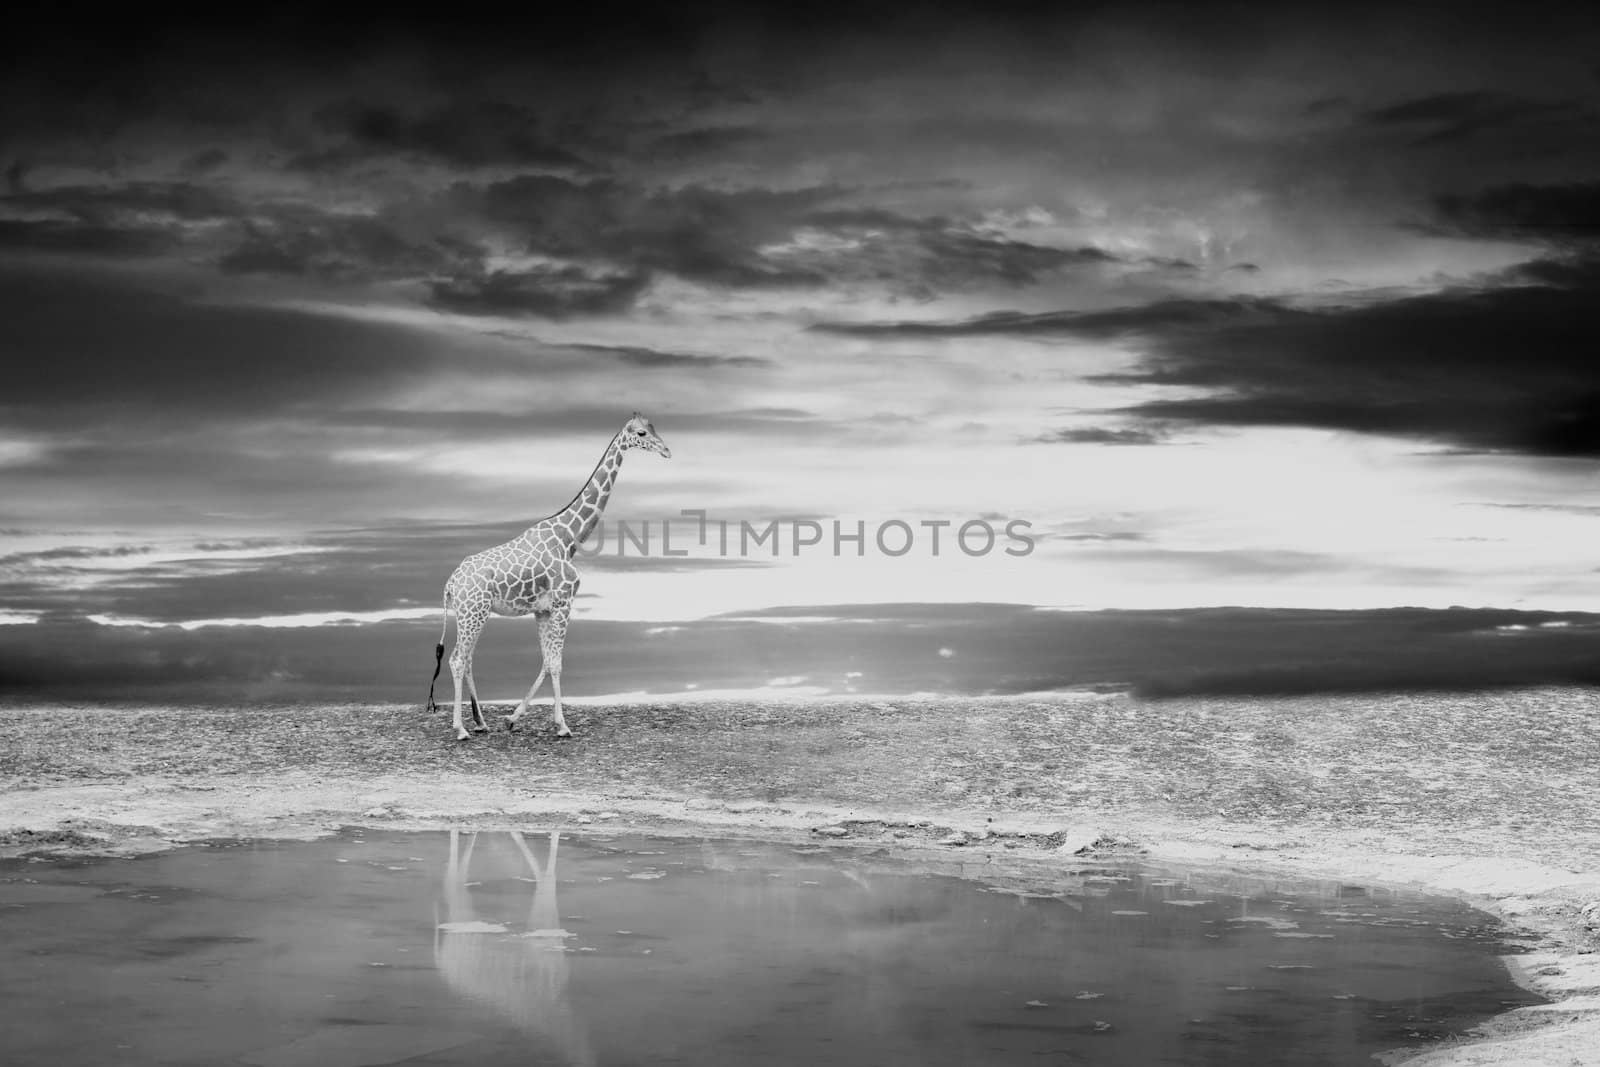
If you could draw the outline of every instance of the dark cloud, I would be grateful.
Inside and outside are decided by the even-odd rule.
[[[420,224],[394,208],[367,213],[322,210],[299,200],[247,200],[197,180],[62,186],[0,197],[0,210],[18,217],[0,220],[0,248],[27,251],[75,252],[93,256],[185,258],[212,262],[223,274],[276,274],[357,283],[389,279],[415,279],[434,274],[458,274],[480,269],[484,254],[477,245],[453,233],[448,220]],[[220,166],[220,152],[196,173]],[[183,164],[185,173],[194,172],[193,159]]]
[[[455,232],[449,218],[415,219],[398,207],[365,212],[325,210],[293,198],[248,200],[200,181],[225,155],[201,153],[202,167],[186,161],[181,170],[196,176],[192,181],[110,182],[101,186],[60,186],[45,190],[25,190],[0,198],[0,228],[0,248],[22,251],[53,251],[119,258],[183,258],[212,262],[224,274],[276,274],[356,283],[462,274],[482,269],[484,250]]]
[[[1308,103],[1304,110],[1305,114],[1312,116],[1320,116],[1347,112],[1354,106],[1348,96],[1338,95],[1336,96],[1320,97]]]
[[[598,447],[620,427],[631,408],[621,403],[614,406],[568,405],[519,413],[476,411],[428,411],[372,409],[310,409],[305,412],[321,426],[384,430],[395,441],[423,439],[525,439],[532,434],[592,434]],[[643,398],[635,406],[652,418],[659,432],[668,437],[678,428],[691,429],[697,434],[827,435],[844,433],[849,426],[812,413],[791,409],[683,410]]]
[[[156,216],[171,220],[200,221],[234,217],[243,211],[241,201],[230,193],[191,181],[134,181],[89,185],[58,186],[48,189],[14,191],[3,199],[4,206],[12,211],[59,214],[87,223],[107,224],[131,216]]]
[[[389,155],[428,159],[463,168],[509,165],[570,170],[589,170],[587,161],[543,133],[544,117],[538,110],[502,100],[460,101],[416,115],[386,105],[346,103],[325,107],[317,117],[322,130],[337,137],[333,145],[297,156],[289,165],[310,170],[326,170]]]
[[[216,261],[221,272],[235,274],[278,274],[363,282],[386,278],[407,279],[435,273],[476,269],[483,255],[480,250],[460,240],[444,236],[420,240],[410,240],[384,219],[364,216],[346,216],[301,211],[279,217],[259,216],[242,223],[243,238]]]
[[[431,304],[441,309],[471,315],[531,315],[555,320],[572,316],[614,314],[628,310],[651,282],[648,272],[594,273],[577,266],[565,266],[516,271],[504,270],[430,283]]]
[[[1054,535],[1057,540],[1072,542],[1095,543],[1110,543],[1141,542],[1146,540],[1146,535],[1133,531],[1112,531],[1108,532],[1082,533],[1064,533]]]
[[[1406,125],[1443,126],[1452,130],[1472,129],[1504,122],[1516,122],[1532,115],[1544,115],[1571,110],[1571,101],[1536,101],[1488,91],[1475,91],[1475,93],[1436,93],[1431,96],[1420,96],[1366,112],[1366,121],[1384,126]]]
[[[1241,317],[1231,305],[1215,320],[1187,330],[1160,326],[1145,334],[1147,350],[1141,370],[1115,380],[1209,389],[1212,396],[1151,401],[1130,410],[1149,418],[1214,424],[1304,426],[1429,439],[1464,448],[1551,456],[1600,457],[1600,373],[1586,354],[1600,346],[1600,306],[1592,289],[1519,286],[1476,292],[1452,291],[1339,309],[1313,311],[1264,305]]]
[[[1405,100],[1366,112],[1361,119],[1372,126],[1398,128],[1415,132],[1419,143],[1438,143],[1514,126],[1585,119],[1587,113],[1585,106],[1577,100],[1535,100],[1492,91],[1442,93]]]
[[[1165,429],[1158,427],[1089,427],[1085,428],[1065,428],[1044,434],[1031,439],[1039,443],[1091,444],[1126,446],[1146,446],[1164,444],[1170,436]]]
[[[1546,511],[1561,513],[1586,515],[1595,514],[1600,515],[1600,505],[1553,504],[1495,503],[1482,503],[1477,506],[1523,510]]]
[[[1100,382],[1207,390],[1208,396],[1147,401],[1123,411],[1159,422],[1242,426],[1301,426],[1428,439],[1470,450],[1518,452],[1545,456],[1600,457],[1600,373],[1587,353],[1600,349],[1600,301],[1590,285],[1527,285],[1508,278],[1498,287],[1449,291],[1317,309],[1269,299],[1174,300],[1097,312],[999,313],[949,323],[828,324],[820,329],[859,335],[1081,337],[1127,344],[1140,353],[1141,364],[1132,372],[1096,377]],[[1588,278],[1568,263],[1550,277]]]
[[[95,559],[124,558],[149,554],[154,550],[152,545],[123,545],[119,546],[65,546],[0,556],[0,567],[13,568],[29,568],[64,560],[78,561]]]
[[[200,176],[213,171],[228,161],[229,157],[228,153],[222,149],[213,147],[196,152],[184,161],[181,168],[183,173],[190,176]]]
[[[905,321],[854,323],[824,322],[810,327],[816,331],[857,336],[903,336],[926,337],[999,335],[1014,336],[1079,336],[1105,340],[1193,328],[1212,328],[1220,324],[1278,310],[1279,306],[1271,301],[1242,299],[1169,299],[1150,304],[1097,311],[1055,311],[1036,313],[1001,311],[957,321]]]
[[[275,412],[303,402],[337,403],[341,398],[382,396],[401,384],[468,369],[515,368],[520,362],[512,355],[442,353],[421,334],[398,327],[278,309],[195,302],[160,288],[87,274],[0,269],[0,315],[7,324],[8,378],[0,406],[9,419],[27,425],[60,429],[109,414],[154,421],[175,415],[210,423],[248,413]]]
[[[635,274],[660,271],[702,283],[732,287],[778,287],[819,285],[822,277],[772,262],[759,251],[762,246],[787,238],[801,214],[842,193],[826,186],[789,191],[755,188],[728,190],[695,185],[651,191],[611,179],[582,182],[551,176],[524,176],[478,188],[459,185],[452,191],[457,209],[495,223],[531,251],[558,257],[609,260],[619,270]]]
[[[0,219],[0,249],[79,253],[93,256],[146,257],[172,253],[183,247],[190,225],[231,219],[243,209],[233,196],[189,181],[157,182],[124,182],[56,187],[46,190],[30,190],[23,185],[20,170],[8,194],[0,197],[0,212],[13,217]]]
[[[910,217],[882,208],[837,208],[810,213],[804,223],[844,243],[794,252],[795,261],[840,282],[873,282],[929,295],[999,285],[1016,287],[1034,285],[1055,272],[1122,262],[1118,257],[1092,246],[1057,247],[1026,242],[981,230],[962,220],[942,217]]]
[[[632,366],[650,368],[686,368],[722,366],[751,367],[767,365],[770,361],[758,357],[742,356],[710,356],[660,350],[641,346],[623,346],[588,344],[567,345],[572,350],[610,356],[621,362]]]
[[[101,523],[135,528],[160,527],[167,523],[207,526],[222,521],[252,521],[271,528],[291,517],[323,523],[376,514],[407,514],[447,502],[482,513],[503,506],[490,487],[478,487],[446,474],[329,455],[353,444],[324,426],[286,426],[268,418],[250,418],[236,435],[228,427],[243,417],[237,409],[191,419],[171,407],[164,411],[134,414],[76,409],[58,412],[57,441],[37,459],[4,471],[8,512],[20,516],[94,515]],[[544,499],[572,491],[569,479],[531,479],[519,480],[519,488],[542,490]]]
[[[0,200],[0,247],[121,256],[185,255],[214,262],[223,273],[300,276],[352,283],[391,280],[418,281],[436,306],[471,314],[613,314],[627,311],[656,272],[728,288],[814,287],[828,279],[803,265],[772,260],[761,248],[789,238],[806,212],[843,194],[837,189],[724,189],[693,185],[653,190],[612,179],[577,180],[551,175],[525,175],[481,185],[459,180],[441,194],[395,199],[363,212],[319,208],[301,199],[247,200],[195,180],[84,185],[11,193]],[[530,269],[487,269],[484,237],[556,261]]]
[[[7,324],[8,382],[0,398],[0,421],[37,439],[41,448],[4,469],[8,516],[35,518],[89,513],[110,524],[153,520],[165,513],[184,522],[245,511],[276,527],[282,515],[317,516],[325,523],[357,514],[392,514],[447,501],[478,509],[494,501],[479,483],[435,471],[362,458],[369,452],[432,448],[462,437],[520,443],[563,432],[563,412],[541,414],[531,401],[528,417],[384,410],[415,388],[483,379],[527,384],[528,396],[551,406],[551,385],[585,372],[582,359],[490,338],[449,345],[427,331],[339,316],[197,301],[161,286],[63,268],[52,272],[0,270],[0,312]],[[621,399],[612,410],[584,409],[572,429],[595,434],[597,450],[627,415],[629,400]],[[573,490],[565,477],[522,486],[566,499]],[[671,434],[671,415],[656,411],[657,424]]]
[[[1600,238],[1600,182],[1575,182],[1557,185],[1538,185],[1518,183],[1492,187],[1470,195],[1448,194],[1440,196],[1436,202],[1438,213],[1447,225],[1465,233],[1502,236],[1522,234],[1557,240],[1570,237],[1588,240]]]
[[[170,227],[157,225],[106,225],[70,220],[24,220],[0,219],[0,249],[25,252],[73,253],[96,257],[123,258],[144,258],[175,252],[181,247],[182,237]]]
[[[732,126],[702,126],[663,134],[650,139],[643,149],[644,155],[665,161],[681,161],[759,145],[770,137],[769,132],[758,127],[746,125]]]
[[[1569,78],[1551,77],[1543,84],[1525,78],[1519,82],[1490,73],[1477,84],[1501,87],[1440,92],[1403,100],[1359,114],[1346,127],[1326,130],[1327,144],[1311,154],[1324,156],[1326,169],[1348,173],[1352,180],[1373,190],[1386,183],[1391,190],[1409,192],[1392,203],[1392,215],[1404,218],[1442,192],[1460,190],[1469,183],[1482,186],[1526,182],[1542,183],[1589,179],[1600,165],[1600,102]],[[1395,166],[1380,179],[1378,167]]]

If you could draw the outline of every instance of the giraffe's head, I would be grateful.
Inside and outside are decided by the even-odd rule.
[[[622,430],[620,447],[624,450],[640,448],[667,458],[671,457],[671,450],[658,435],[650,421],[638,412],[634,412]]]

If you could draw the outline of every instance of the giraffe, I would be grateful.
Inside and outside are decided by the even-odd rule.
[[[562,714],[560,681],[564,643],[570,613],[581,579],[571,559],[599,522],[626,452],[638,448],[670,459],[671,453],[649,420],[636,411],[610,442],[586,484],[564,508],[538,522],[508,542],[467,557],[457,567],[444,587],[441,636],[436,648],[435,683],[438,677],[450,613],[456,617],[456,641],[450,660],[455,689],[453,726],[458,742],[470,738],[462,717],[463,682],[470,698],[474,733],[487,732],[472,673],[472,659],[476,643],[491,614],[515,617],[534,613],[538,624],[542,662],[538,676],[514,712],[503,720],[512,731],[549,675],[553,691],[553,721],[560,739],[572,736]],[[427,710],[437,710],[431,684]]]

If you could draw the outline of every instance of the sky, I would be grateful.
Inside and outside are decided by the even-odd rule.
[[[1014,630],[1070,610],[1473,608],[1600,612],[1600,21],[1577,5],[1205,5],[862,4],[784,10],[685,3],[641,15],[605,4],[518,18],[218,14],[180,25],[138,16],[21,16],[0,49],[0,679],[24,688],[95,665],[107,681],[223,661],[238,641],[318,640],[335,649],[433,643],[442,584],[458,561],[565,505],[630,413],[646,413],[674,454],[626,461],[574,617],[609,629],[613,658],[639,658],[692,623],[812,608],[809,619],[907,618],[870,605],[924,605],[918,617]],[[674,665],[672,685],[812,677],[772,653],[759,671],[713,653],[696,669]],[[304,675],[302,646],[289,646],[234,673],[259,684]],[[943,638],[920,645],[929,679],[959,657],[971,686],[986,674]],[[1047,650],[992,677],[1062,679]],[[965,523],[998,532],[993,549],[969,554],[951,539]],[[778,539],[740,552],[739,531],[776,522]],[[619,542],[618,521],[653,530],[651,552]],[[532,630],[498,640],[528,657]]]

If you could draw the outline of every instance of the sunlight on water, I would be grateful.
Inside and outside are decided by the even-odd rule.
[[[1182,878],[1119,865],[974,881],[918,873],[881,857],[833,847],[524,832],[349,833],[316,843],[224,842],[136,860],[0,864],[0,1040],[9,1064],[95,1062],[337,1067],[383,1064],[819,1063],[928,1064],[1061,1061],[1112,1064],[1363,1064],[1374,1051],[1437,1039],[1533,998],[1509,985],[1487,917],[1454,902],[1323,883],[1316,892],[1219,876]]]

